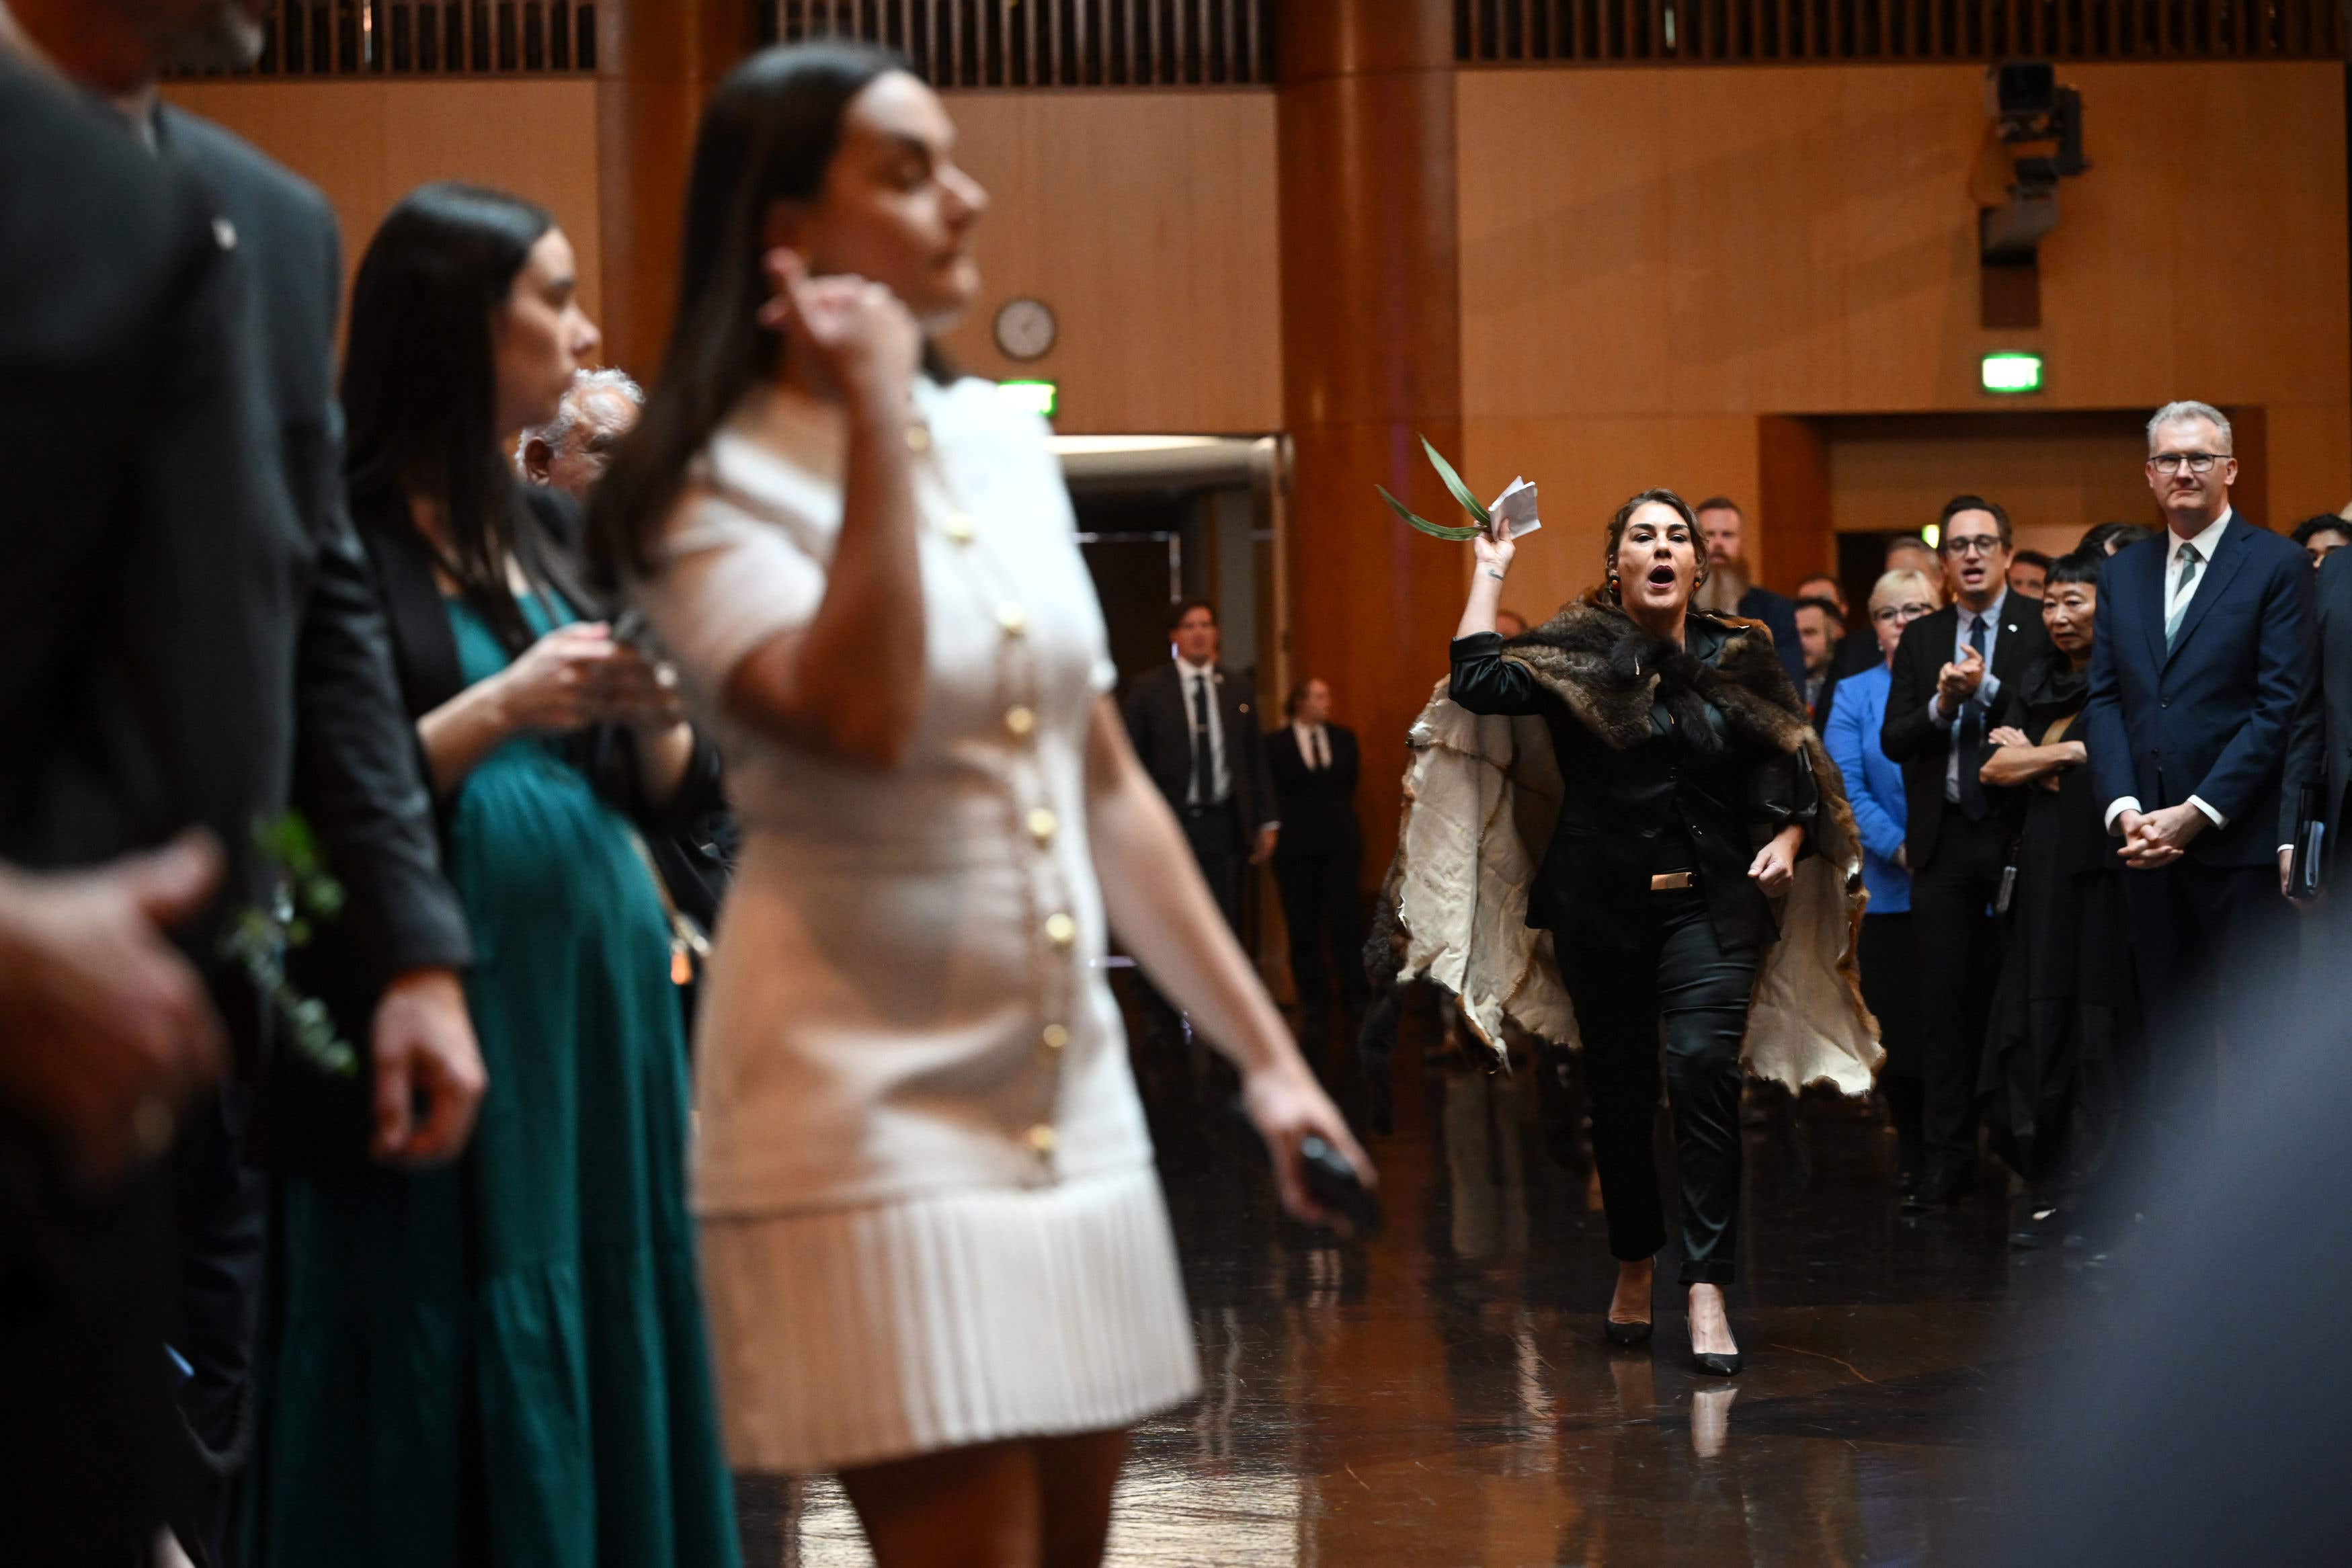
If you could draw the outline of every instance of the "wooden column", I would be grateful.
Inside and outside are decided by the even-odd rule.
[[[604,359],[644,379],[656,372],[673,310],[685,190],[698,119],[710,87],[751,50],[756,39],[754,6],[746,0],[602,0],[599,8],[597,95]]]
[[[1369,842],[1364,876],[1378,879],[1393,848],[1406,728],[1446,666],[1446,645],[1462,603],[1465,549],[1423,537],[1392,518],[1372,490],[1381,483],[1432,520],[1461,520],[1420,453],[1423,434],[1461,462],[1460,329],[1456,246],[1454,89],[1451,8],[1374,0],[1293,0],[1280,9],[1278,116],[1280,234],[1286,424],[1295,445],[1288,533],[1292,678],[1322,677],[1334,686],[1338,719],[1359,731],[1364,762],[1358,803]]]

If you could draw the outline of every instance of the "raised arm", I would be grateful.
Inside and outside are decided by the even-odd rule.
[[[888,288],[851,276],[810,279],[797,259],[779,251],[780,314],[788,334],[787,364],[801,364],[840,397],[847,429],[841,527],[818,606],[806,623],[774,636],[739,662],[722,695],[731,715],[793,745],[854,764],[887,769],[904,756],[919,716],[926,653],[908,410],[921,349],[921,331]]]
[[[1307,1066],[1267,993],[1214,904],[1171,811],[1135,756],[1116,706],[1106,696],[1096,704],[1087,742],[1088,834],[1111,927],[1160,990],[1199,1024],[1205,1037],[1242,1071],[1245,1108],[1273,1153],[1285,1207],[1299,1218],[1330,1223],[1307,1196],[1298,1154],[1304,1137],[1319,1136],[1345,1154],[1369,1186],[1374,1177],[1370,1164]]]
[[[1450,650],[1452,671],[1448,695],[1458,706],[1475,713],[1496,715],[1534,714],[1540,711],[1541,691],[1525,667],[1500,658],[1501,640],[1495,631],[1495,618],[1516,547],[1511,541],[1496,541],[1483,532],[1473,540],[1475,562],[1468,598]]]

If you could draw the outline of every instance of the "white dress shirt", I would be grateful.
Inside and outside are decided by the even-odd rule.
[[[2234,508],[2226,506],[2221,516],[2192,538],[2185,540],[2175,531],[2167,528],[2163,608],[2164,620],[2168,623],[2176,608],[2192,597],[2210,573],[2221,538],[2234,517]],[[2116,799],[2106,809],[2104,821],[2110,833],[2116,831],[2116,821],[2124,810],[2143,811],[2137,797],[2128,795]],[[2196,548],[2200,562],[2196,575],[2184,586],[2179,580],[2179,565],[2181,550],[2190,544]],[[2187,801],[2204,814],[2215,828],[2226,828],[2228,820],[2202,798],[2192,793]]]
[[[1979,614],[1985,624],[1986,641],[1982,654],[1983,673],[1974,699],[1984,708],[1989,727],[1991,715],[1997,712],[2001,684],[1991,669],[2000,631],[2000,620],[2008,592],[2005,585],[1982,612],[1971,611],[1965,604],[1957,604],[1952,663],[1962,663],[1971,646],[1970,636]],[[1947,711],[1940,690],[1930,700],[1930,715],[1939,726],[1946,727],[1951,736],[1944,789],[1946,801],[1957,803],[1959,799],[1960,748],[1958,744],[1958,710]]]
[[[1294,721],[1291,726],[1303,760],[1311,771],[1320,771],[1329,768],[1331,761],[1328,736],[1324,726],[1305,724]]]

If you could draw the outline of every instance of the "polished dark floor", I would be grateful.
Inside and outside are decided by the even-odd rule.
[[[1129,1565],[1580,1564],[1909,1564],[1966,1561],[1956,1542],[2002,1508],[2011,1450],[2000,1420],[2008,1391],[2053,1349],[2061,1308],[2114,1282],[2078,1252],[2013,1254],[2003,1244],[2011,1207],[1998,1186],[1950,1213],[1906,1221],[1893,1201],[1892,1137],[1845,1103],[1765,1094],[1748,1134],[1747,1254],[1731,1304],[1748,1369],[1728,1383],[1688,1372],[1679,1292],[1662,1283],[1655,1345],[1643,1354],[1607,1351],[1598,1327],[1612,1278],[1596,1186],[1547,1155],[1530,1075],[1495,1076],[1447,1059],[1427,1009],[1409,1013],[1397,1065],[1397,1132],[1375,1141],[1389,1224],[1368,1246],[1338,1246],[1277,1218],[1266,1176],[1231,1117],[1219,1071],[1181,1039],[1138,1047],[1207,1376],[1203,1398],[1142,1428],[1119,1500],[1109,1561]],[[747,1478],[743,1501],[753,1568],[827,1568],[869,1562],[839,1490],[824,1482],[799,1490]],[[1334,1089],[1351,1105],[1362,1100],[1350,1059],[1326,1047]]]

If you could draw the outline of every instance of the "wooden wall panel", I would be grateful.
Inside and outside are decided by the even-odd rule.
[[[2092,172],[2062,186],[2060,225],[2042,247],[2042,329],[1990,333],[1979,328],[1973,190],[2006,168],[1990,154],[1976,66],[1466,72],[1457,93],[1465,411],[1478,460],[1524,467],[1552,494],[1585,500],[1634,486],[1545,469],[1497,444],[1506,436],[1566,454],[1578,426],[1625,432],[1629,453],[1656,460],[1676,450],[1664,433],[1717,418],[1989,410],[2143,410],[2180,395],[2273,411],[2263,485],[2279,513],[2352,490],[2352,318],[2347,317],[2344,76],[2336,64],[2305,63],[2074,65],[2062,74],[2085,93]],[[2048,391],[2024,405],[1993,402],[1977,389],[1979,355],[2014,346],[2048,355]],[[2046,476],[2030,463],[2008,480],[2032,504],[2069,513],[2107,503],[2108,477]],[[1744,500],[1757,490],[1753,435],[1716,447],[1715,467],[1748,474],[1726,486]],[[1779,583],[1769,516],[1759,520],[1765,577]],[[1639,481],[1707,488],[1694,472],[1659,470]],[[1840,491],[1838,527],[1879,527],[1847,512]]]
[[[2004,507],[2017,529],[2063,529],[2070,546],[2091,523],[2116,519],[2152,523],[2158,520],[2144,473],[2145,438],[2138,416],[2127,413],[2045,416],[1960,414],[1826,421],[1832,510],[1838,531],[1915,530],[1935,520],[1947,499],[1963,492],[1984,495]],[[2038,532],[2033,548],[2048,548]]]
[[[1062,403],[1056,427],[1067,433],[1264,433],[1283,427],[1275,107],[1271,92],[1121,93],[992,91],[948,95],[967,166],[992,193],[975,244],[986,285],[982,307],[944,344],[964,368],[989,376],[1036,375],[1057,382]],[[995,351],[990,320],[1003,300],[1024,295],[1043,298],[1056,313],[1059,341],[1045,360],[1023,366]]]
[[[551,212],[576,249],[585,309],[598,317],[603,301],[594,82],[586,80],[434,81],[209,81],[168,83],[165,96],[184,108],[218,121],[322,188],[341,220],[348,278],[375,226],[397,198],[429,180],[462,179],[496,186],[540,203]]]

